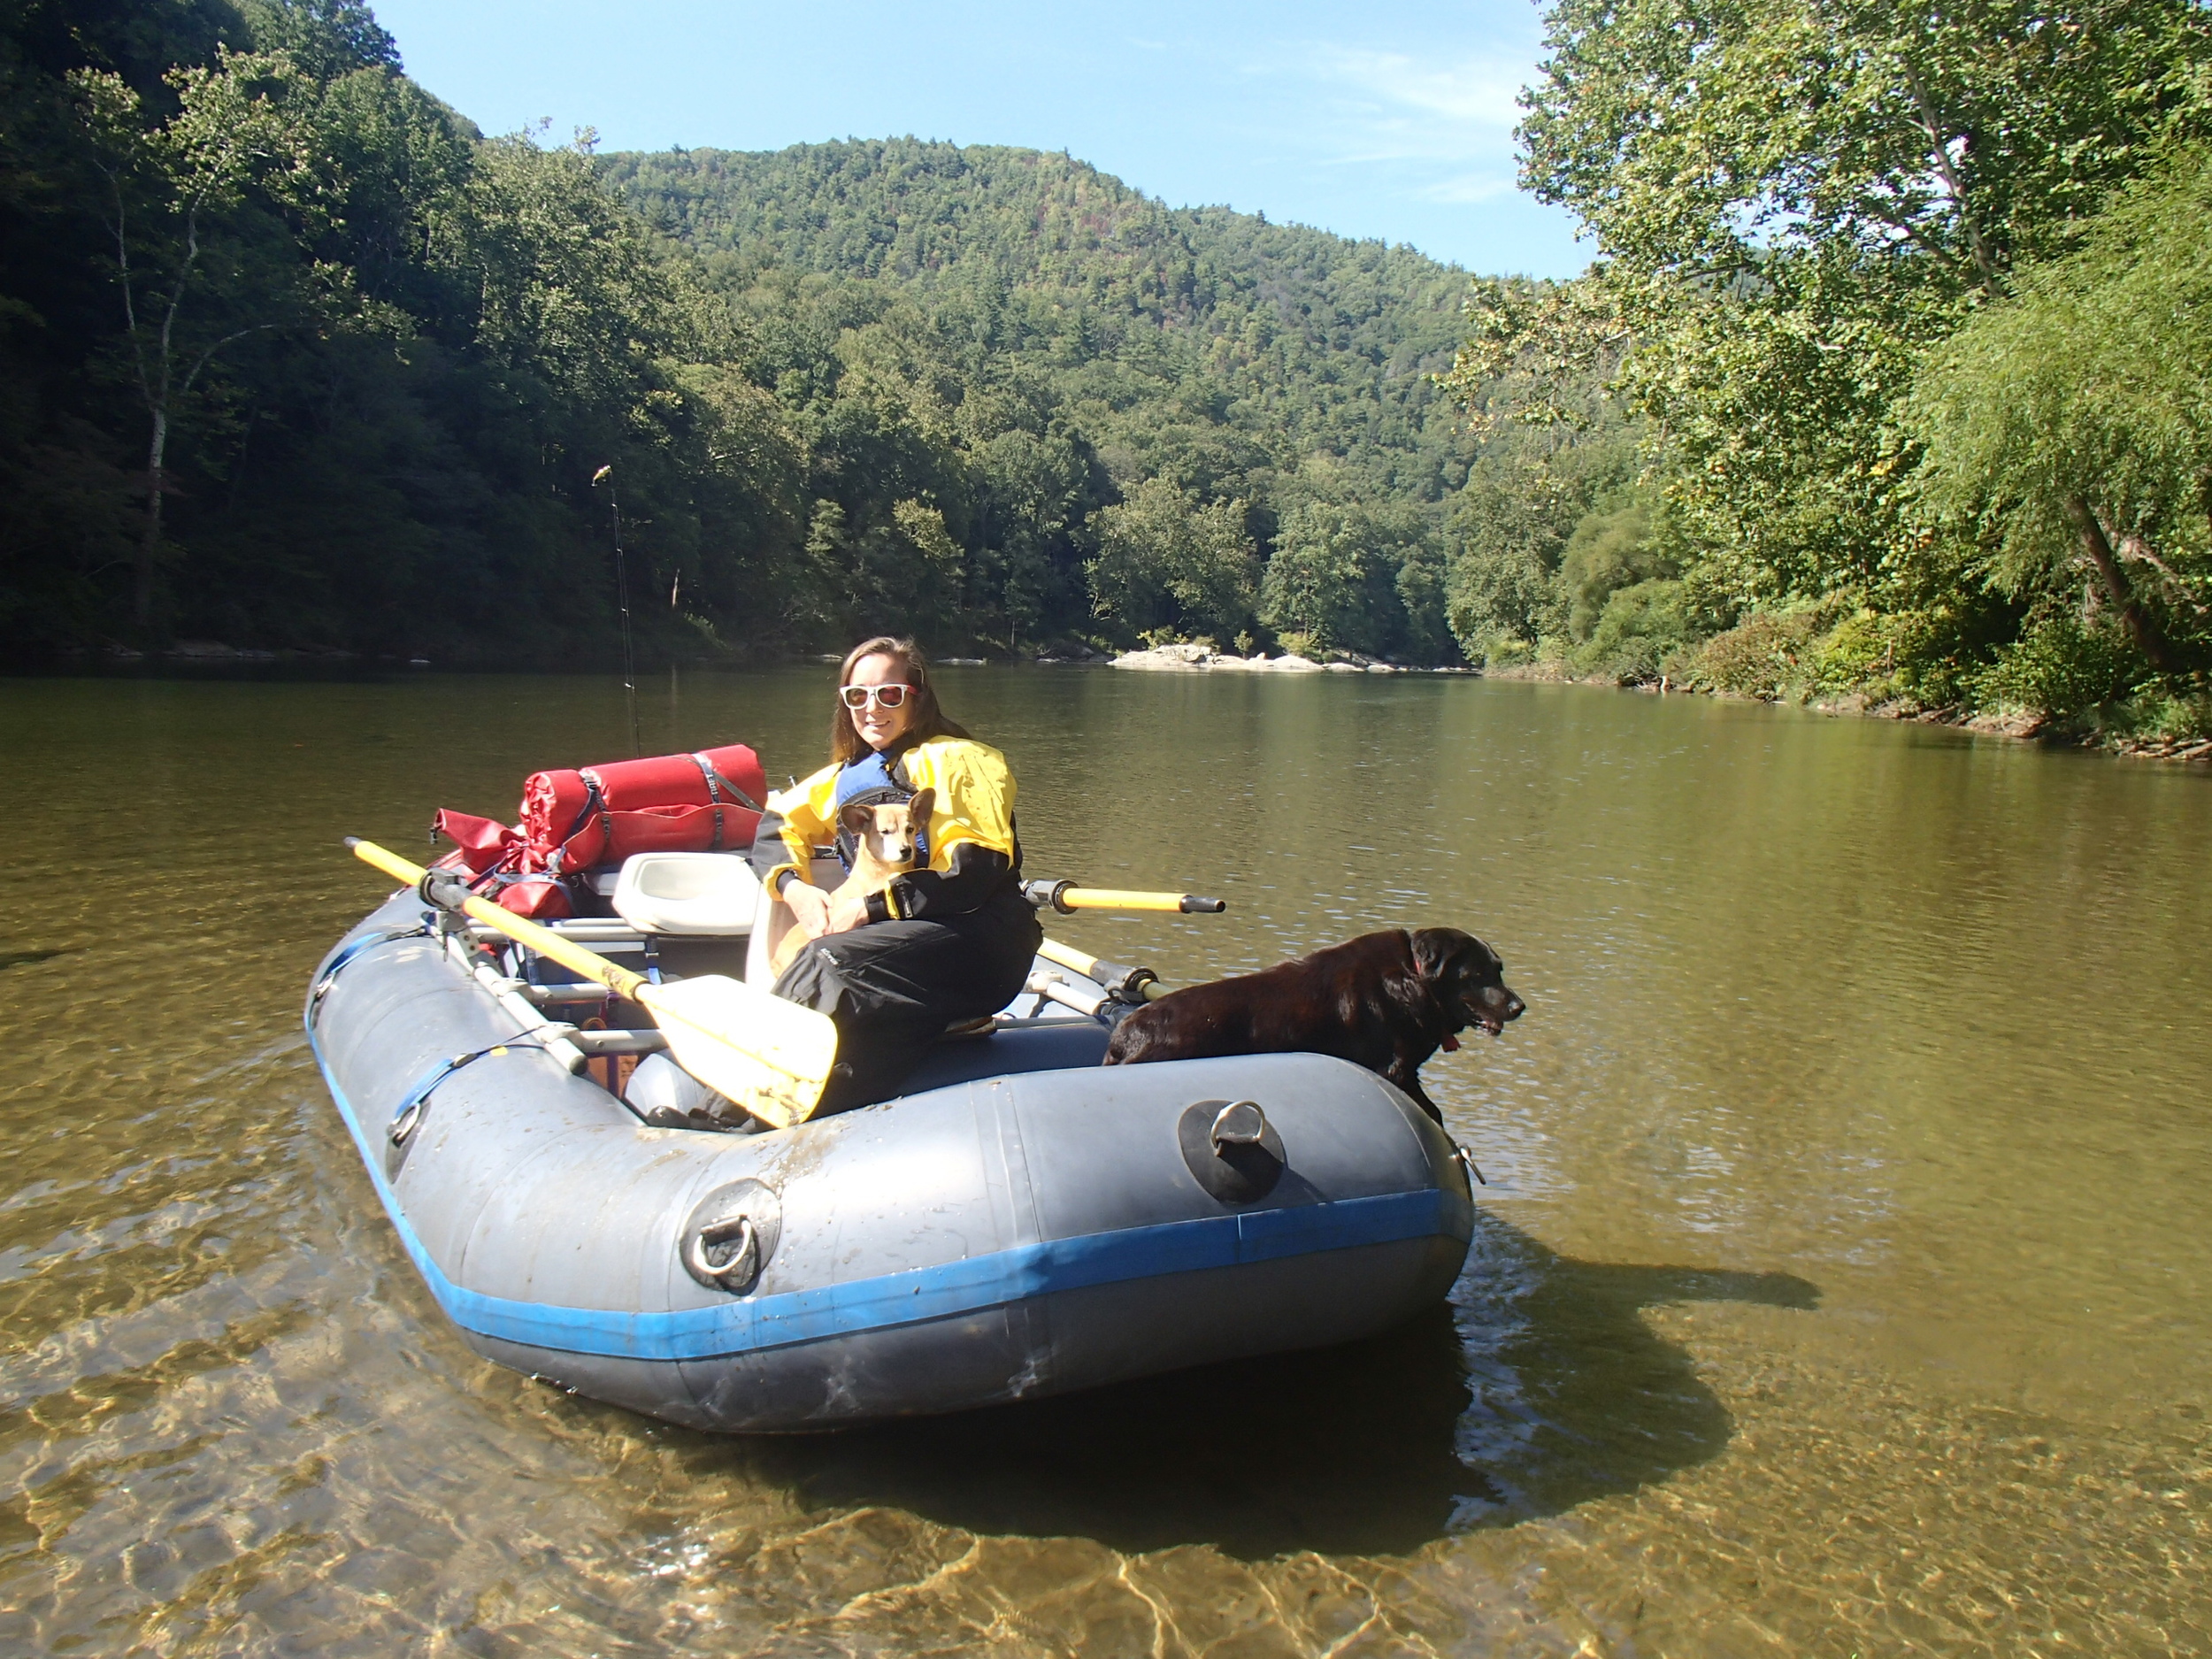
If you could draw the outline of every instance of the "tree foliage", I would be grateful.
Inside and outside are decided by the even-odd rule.
[[[590,480],[611,465],[641,638],[649,653],[814,649],[886,627],[914,628],[944,649],[1015,652],[1070,634],[1129,642],[1148,630],[1257,630],[1261,565],[1317,465],[1347,509],[1413,515],[1374,578],[1425,620],[1389,619],[1399,649],[1448,657],[1440,580],[1416,557],[1477,448],[1432,376],[1451,356],[1461,274],[1415,254],[1210,209],[1177,214],[1068,157],[894,141],[748,156],[607,157],[531,132],[489,139],[404,77],[394,43],[359,0],[185,0],[150,12],[112,0],[32,0],[0,29],[0,636],[20,647],[211,635],[239,644],[572,662],[606,655],[615,637],[611,502]]]
[[[131,584],[133,619],[142,627],[150,621],[162,538],[168,445],[173,426],[188,410],[204,373],[223,349],[279,325],[301,299],[303,270],[283,219],[312,219],[320,207],[303,108],[312,94],[288,57],[234,53],[219,46],[212,66],[178,66],[164,77],[178,107],[166,119],[150,119],[143,98],[118,73],[80,68],[67,79],[88,142],[88,159],[102,182],[97,215],[109,243],[112,282],[122,316],[120,357],[147,419],[142,522]],[[273,204],[294,211],[244,226],[235,211],[255,187]]]
[[[1595,231],[1604,259],[1592,283],[1639,342],[1618,378],[1623,395],[1663,428],[1674,461],[1668,485],[1688,531],[1709,549],[1743,603],[1784,603],[1883,582],[1901,526],[1903,456],[1888,430],[1921,357],[1978,305],[2007,291],[2015,265],[2062,251],[2076,227],[2162,144],[2202,119],[2196,82],[2208,51],[2205,13],[2191,0],[2092,0],[2059,8],[1958,0],[1916,12],[1834,1],[1563,0],[1549,12],[1550,58],[1527,99],[1525,180],[1541,197],[1572,207]]]
[[[2191,80],[2204,54],[2204,14],[2191,0],[2071,0],[2060,6],[2015,0],[1954,0],[1909,9],[1857,0],[1559,0],[1548,12],[1548,58],[1525,100],[1526,182],[1542,197],[1571,205],[1592,227],[1607,254],[1638,272],[1755,280],[1773,257],[1815,257],[1849,270],[1867,289],[2000,292],[2012,264],[2059,250],[2071,222],[2095,212],[2106,193],[2139,172],[2149,148],[2194,106]]]
[[[2073,613],[2039,649],[2047,649],[2105,619],[2133,646],[2141,665],[2167,674],[2205,663],[2212,638],[2212,149],[2194,149],[2141,184],[2093,223],[2078,251],[2021,273],[2014,296],[1974,316],[1927,365],[1906,415],[1925,454],[1915,482],[1919,500],[1938,523],[1959,526],[1979,551],[1978,567],[2003,591],[2036,607],[2039,622]]]
[[[2153,209],[2106,205],[2206,127],[2212,29],[2196,0],[2085,0],[2056,8],[1971,0],[1903,12],[1853,0],[1556,0],[1548,12],[1548,58],[1525,98],[1525,183],[1582,217],[1601,255],[1586,277],[1553,289],[1482,289],[1448,385],[1471,410],[1524,434],[1484,457],[1471,490],[1513,465],[1529,476],[1502,486],[1523,504],[1513,552],[1463,562],[1453,602],[1456,626],[1525,641],[1549,618],[1582,663],[1620,654],[1609,641],[1672,636],[1678,668],[1697,639],[1736,626],[1706,652],[1714,681],[1740,682],[1774,638],[1791,669],[1761,686],[1973,701],[2016,642],[2038,661],[2103,626],[2128,642],[2133,678],[2086,668],[2061,699],[2185,671],[2196,658],[2176,638],[2201,599],[2186,559],[2198,518],[2178,510],[2188,449],[2176,415],[2192,394],[2162,365],[2186,361],[2183,271],[2201,249],[2152,255]],[[1634,450],[1637,536],[1592,493],[1559,488],[1558,457],[1586,442],[1609,402]],[[2070,581],[2075,613],[2055,633],[2058,591]],[[2201,217],[2201,203],[2168,196],[2164,211]],[[2085,561],[2092,579],[2088,620],[2079,615]]]
[[[1094,521],[1098,551],[1088,569],[1096,609],[1143,635],[1210,636],[1225,642],[1247,630],[1253,618],[1260,565],[1256,548],[1244,526],[1248,506],[1241,498],[1204,504],[1166,478],[1154,478],[1138,485],[1124,502],[1104,508]]]

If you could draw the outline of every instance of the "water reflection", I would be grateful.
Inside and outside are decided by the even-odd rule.
[[[1718,1455],[1729,1440],[1730,1417],[1681,1348],[1652,1332],[1641,1312],[1664,1303],[1723,1300],[1803,1310],[1818,1306],[1817,1287],[1793,1275],[1586,1263],[1558,1255],[1507,1222],[1483,1214],[1455,1302],[1370,1342],[1213,1366],[1081,1394],[823,1436],[729,1443],[702,1437],[689,1457],[701,1476],[737,1471],[785,1486],[809,1509],[887,1505],[976,1534],[1082,1535],[1129,1555],[1201,1543],[1248,1560],[1302,1551],[1359,1555],[1405,1554],[1455,1532],[1562,1512],[1596,1496],[1628,1491]]]

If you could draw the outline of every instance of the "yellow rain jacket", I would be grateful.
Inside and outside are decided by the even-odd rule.
[[[868,901],[871,921],[921,919],[973,911],[1018,883],[1021,861],[1015,819],[1016,783],[1001,752],[973,740],[937,735],[887,756],[893,781],[911,795],[927,787],[935,793],[925,838],[928,851],[927,868],[900,875]],[[754,864],[772,893],[788,875],[806,870],[815,848],[833,845],[838,828],[837,794],[842,766],[834,762],[786,790],[770,794],[755,846]]]

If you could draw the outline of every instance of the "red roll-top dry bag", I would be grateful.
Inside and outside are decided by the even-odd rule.
[[[633,854],[660,851],[748,850],[762,814],[766,783],[757,757],[749,746],[733,745],[698,752],[533,774],[526,781],[520,810],[525,869],[557,874],[618,863]]]
[[[434,868],[464,871],[471,879],[470,887],[509,910],[530,919],[552,921],[573,914],[572,897],[565,883],[553,876],[523,873],[525,841],[517,831],[495,821],[442,808],[433,821],[433,836],[442,833],[456,842],[456,850],[435,861]]]

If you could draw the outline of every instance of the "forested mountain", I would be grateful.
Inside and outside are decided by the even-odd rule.
[[[1433,379],[1457,343],[1463,275],[1414,254],[1215,210],[1173,212],[1067,157],[895,142],[806,147],[773,155],[609,156],[480,133],[403,75],[394,43],[358,0],[32,0],[0,27],[0,639],[17,650],[215,637],[235,645],[429,653],[443,659],[587,661],[613,648],[612,535],[618,514],[646,651],[687,657],[821,648],[883,626],[913,626],[940,649],[1015,653],[1073,636],[1111,644],[1164,631],[1431,657],[1455,654],[1441,603],[1451,507],[1474,449]]]
[[[960,603],[978,640],[1010,649],[1041,632],[1211,634],[1224,641],[1271,628],[1307,649],[1348,649],[1432,659],[1455,655],[1440,604],[1447,511],[1474,451],[1456,408],[1434,383],[1461,335],[1464,274],[1415,253],[1215,209],[1171,211],[1064,155],[902,141],[810,145],[761,156],[701,150],[601,157],[602,177],[650,222],[695,256],[701,280],[732,299],[758,346],[760,371],[808,433],[818,466],[810,544],[840,541],[871,574],[883,567],[866,540],[899,461],[879,447],[855,449],[846,367],[897,358],[902,380],[926,380],[952,451],[913,485],[941,514],[967,566]]]
[[[941,320],[949,340],[1049,375],[1062,401],[1127,457],[1116,474],[1164,445],[1159,422],[1230,427],[1263,442],[1278,467],[1318,454],[1346,459],[1375,488],[1435,500],[1463,479],[1465,446],[1453,442],[1451,409],[1430,377],[1449,365],[1463,330],[1464,274],[1403,247],[1356,242],[1222,209],[1170,210],[1077,160],[1030,150],[930,143],[910,140],[809,145],[763,155],[702,150],[604,157],[601,173],[631,206],[698,255],[717,286],[742,293],[762,271],[777,269],[868,280],[910,293]]]

